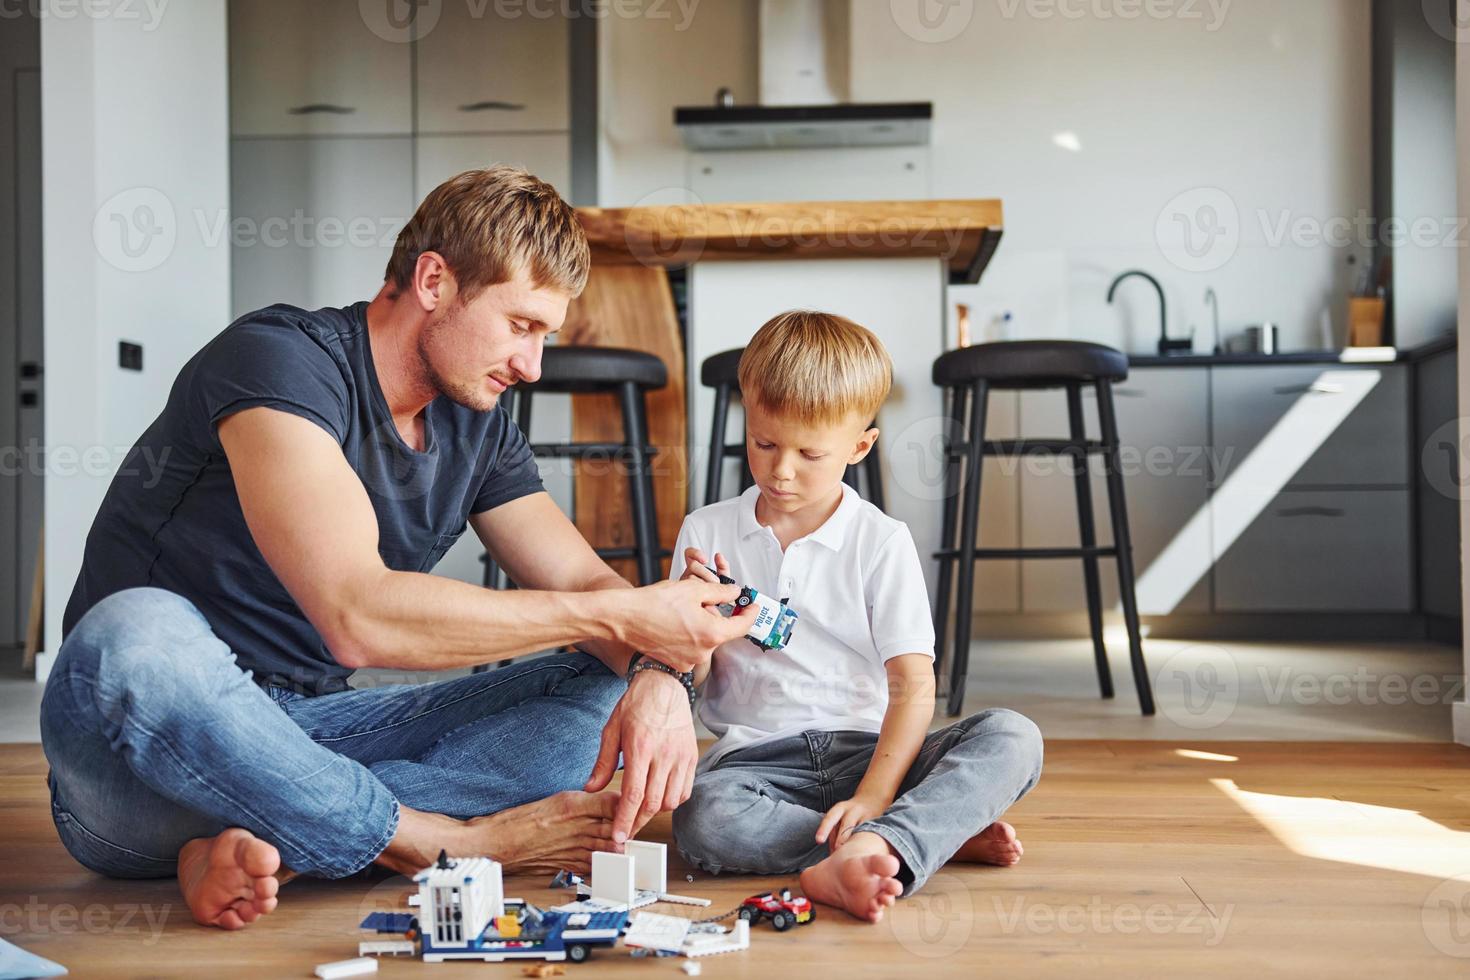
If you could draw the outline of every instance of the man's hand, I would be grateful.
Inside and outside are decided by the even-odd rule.
[[[881,816],[891,803],[858,794],[851,798],[837,803],[826,813],[818,827],[815,837],[818,843],[829,843],[829,851],[835,851],[845,842],[856,826]]]
[[[635,675],[626,694],[620,699],[603,730],[599,755],[585,789],[593,793],[606,787],[615,773],[620,749],[625,760],[620,799],[613,820],[613,841],[620,846],[633,836],[660,810],[672,810],[690,797],[698,753],[688,695],[682,684],[675,678],[658,670],[644,670]]]
[[[663,582],[618,594],[615,599],[623,609],[616,638],[630,647],[683,673],[707,663],[716,647],[745,635],[749,630],[755,607],[750,606],[727,619],[715,606],[735,603],[741,588],[688,579],[675,582]]]

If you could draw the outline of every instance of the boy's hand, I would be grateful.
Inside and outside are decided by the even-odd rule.
[[[679,580],[694,578],[713,583],[719,584],[719,577],[715,574],[710,572],[708,567],[709,563],[704,553],[700,549],[691,547],[684,551],[685,569]],[[729,576],[729,565],[723,555],[717,552],[714,557],[714,567],[718,570],[718,575]]]
[[[838,803],[827,811],[817,830],[815,838],[818,843],[829,843],[829,851],[835,851],[845,842],[856,826],[882,815],[891,801],[886,802],[857,795],[852,798]]]

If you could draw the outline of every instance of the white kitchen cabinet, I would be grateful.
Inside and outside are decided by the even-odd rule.
[[[229,0],[231,136],[371,135],[408,134],[412,132],[412,54],[407,30],[395,31],[387,18],[370,28],[364,6],[355,0]],[[402,5],[385,0],[389,14]]]
[[[430,134],[568,130],[570,124],[569,95],[568,21],[554,4],[510,4],[450,2],[442,4],[436,21],[418,39],[417,62],[418,132]]]
[[[1015,548],[1020,546],[1021,482],[1013,461],[997,458],[986,458],[982,475],[977,548]],[[1021,611],[1021,562],[1014,560],[988,560],[976,562],[973,594],[973,613],[1016,613]],[[992,392],[988,399],[987,440],[1016,438],[1019,430],[1020,396],[1016,391]]]
[[[1144,615],[1210,611],[1209,555],[1205,552],[1194,565],[1169,570],[1169,576],[1187,575],[1193,579],[1181,599],[1174,600],[1177,589],[1150,590],[1147,575],[1154,562],[1190,522],[1208,520],[1209,381],[1207,368],[1172,367],[1134,370],[1126,382],[1114,386],[1113,393],[1123,457],[1124,489],[1130,521],[1140,608]],[[1019,470],[1021,541],[1023,547],[1076,547],[1080,545],[1074,477],[1069,463],[1050,455],[1010,461]],[[1075,560],[1029,560],[1021,563],[1021,602],[1026,612],[1070,612],[1087,610],[1081,559]],[[1023,391],[1020,402],[1020,431],[1025,438],[1066,438],[1069,434],[1066,397],[1062,390]],[[1101,457],[1092,457],[1090,482],[1098,544],[1112,545],[1112,530]],[[1119,593],[1116,561],[1101,558],[1099,568],[1105,611],[1117,605]],[[1089,438],[1100,438],[1094,393],[1084,391],[1083,408]]]
[[[279,301],[310,308],[344,305],[372,298],[380,287],[396,236],[415,206],[408,176],[412,165],[412,140],[405,138],[342,138],[334,139],[249,139],[232,141],[231,173],[234,220],[231,230],[233,306],[236,315]]]
[[[569,133],[500,134],[485,136],[422,136],[415,140],[416,166],[416,200],[420,201],[441,182],[463,171],[504,163],[522,167],[551,184],[566,198],[570,193],[570,148]]]

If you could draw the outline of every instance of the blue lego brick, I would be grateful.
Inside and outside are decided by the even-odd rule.
[[[362,921],[359,928],[386,934],[405,934],[411,927],[416,925],[416,916],[406,913],[373,912],[367,915]]]

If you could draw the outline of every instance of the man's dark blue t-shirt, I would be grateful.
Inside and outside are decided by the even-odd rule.
[[[258,683],[291,687],[311,695],[341,689],[350,671],[339,664],[257,549],[245,520],[216,427],[225,416],[260,405],[309,419],[332,435],[367,490],[378,519],[380,555],[389,569],[429,571],[466,528],[467,517],[543,489],[527,440],[501,407],[481,413],[439,397],[425,408],[423,452],[414,451],[400,438],[380,387],[368,338],[365,302],[346,308],[310,312],[281,304],[242,317],[209,343],[180,372],[163,411],[133,447],[107,493],[88,536],[82,568],[64,615],[64,634],[97,602],[116,591],[143,585],[165,589],[191,600]]]

